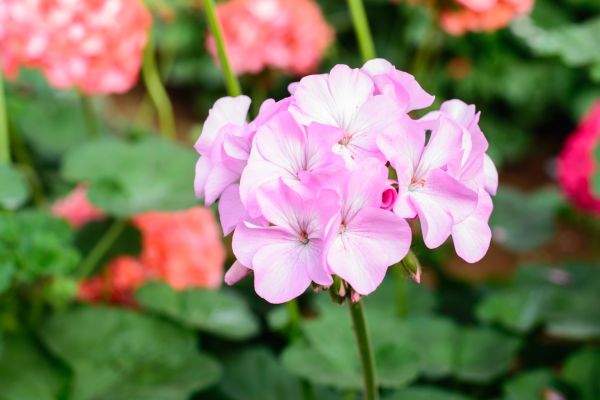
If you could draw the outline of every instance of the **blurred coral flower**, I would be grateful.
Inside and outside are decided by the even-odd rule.
[[[104,214],[103,211],[97,208],[88,200],[86,185],[79,185],[65,197],[57,201],[52,205],[51,210],[52,214],[58,217],[67,220],[74,228],[79,228],[91,221],[99,220],[104,218]]]
[[[267,68],[281,70],[293,75],[301,75],[315,71],[324,52],[333,41],[334,31],[326,22],[317,4],[312,0],[230,0],[217,4],[217,15],[222,25],[229,58],[233,68],[238,73],[250,73],[255,74]],[[209,50],[216,58],[216,49],[213,37],[208,37],[207,44]]]
[[[153,18],[141,0],[3,0],[0,4],[0,58],[4,73],[10,77],[16,75],[21,67],[40,69],[53,87],[60,88],[75,87],[87,94],[123,93],[135,84],[142,60],[142,55]]]

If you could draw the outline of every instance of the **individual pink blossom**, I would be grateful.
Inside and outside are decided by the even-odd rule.
[[[87,94],[123,93],[135,84],[142,60],[142,55],[151,23],[151,15],[141,0],[3,0],[0,4],[0,57],[3,71],[9,76],[14,76],[21,67],[41,69],[52,86],[59,88],[75,87]]]
[[[383,135],[378,138],[379,147],[396,171],[398,176],[399,195],[393,211],[402,218],[419,218],[425,244],[430,248],[438,247],[451,235],[452,225],[465,219],[474,211],[477,201],[477,193],[449,173],[447,164],[461,154],[462,132],[459,126],[442,113],[433,125],[430,139],[426,145],[425,129],[405,129],[392,135]],[[419,123],[414,123],[415,128]]]
[[[133,223],[141,231],[142,239],[142,251],[140,257],[141,262],[151,277],[167,282],[176,289],[183,289],[197,287],[216,288],[220,286],[223,276],[223,266],[226,256],[225,249],[220,239],[221,233],[211,209],[200,207],[194,207],[187,210],[172,212],[150,212],[133,217]]]
[[[258,201],[265,218],[273,225],[266,227],[257,226],[246,222],[239,225],[234,233],[233,244],[234,253],[240,262],[253,270],[255,279],[255,289],[257,293],[271,303],[283,303],[300,295],[310,286],[311,282],[327,286],[332,283],[332,278],[327,272],[323,258],[325,225],[338,209],[338,198],[334,191],[322,190],[313,198],[304,198],[279,180],[275,187],[262,190],[258,193]]]
[[[335,179],[336,172],[343,168],[343,159],[331,151],[341,135],[340,129],[317,123],[313,123],[306,127],[299,124],[287,110],[283,109],[266,123],[259,127],[247,165],[242,175],[240,187],[240,193],[242,201],[253,217],[261,215],[256,199],[256,194],[258,190],[266,185],[275,185],[280,180],[297,191],[308,193],[317,185],[324,181]],[[285,135],[280,134],[285,131]]]
[[[103,211],[97,208],[88,200],[87,193],[87,188],[83,185],[79,185],[65,197],[57,201],[52,205],[51,210],[52,214],[60,218],[67,220],[73,227],[77,228],[81,227],[89,222],[103,219],[105,215]]]
[[[255,74],[267,68],[282,70],[294,75],[301,75],[315,71],[324,53],[333,40],[334,32],[324,19],[318,5],[312,0],[228,0],[217,4],[217,14],[222,27],[230,61],[234,70],[238,73],[250,73]],[[210,52],[216,59],[216,48],[213,38],[209,36],[207,45]]]
[[[467,32],[494,31],[509,25],[511,21],[518,17],[528,14],[533,7],[534,0],[455,0],[455,7],[442,8],[439,15],[440,24],[444,30],[453,35],[461,35]]]
[[[567,139],[558,157],[557,170],[559,183],[567,198],[578,208],[585,211],[600,215],[600,197],[592,191],[592,176],[598,173],[600,166],[596,157],[600,143],[600,102],[596,102],[582,120],[577,128]]]
[[[367,295],[376,289],[383,280],[388,267],[400,261],[409,251],[411,240],[411,230],[406,220],[389,211],[381,209],[381,200],[387,184],[387,169],[378,159],[373,158],[360,162],[338,189],[342,204],[336,218],[329,222],[327,229],[327,246],[325,252],[327,264],[331,271],[348,282],[358,294]]]
[[[398,117],[397,103],[390,97],[382,95],[374,95],[375,87],[373,80],[364,72],[359,69],[352,69],[345,65],[336,65],[329,74],[313,75],[302,78],[294,89],[290,111],[301,124],[308,125],[315,122],[325,125],[340,128],[340,137],[333,151],[343,156],[349,164],[371,157],[380,157],[380,152],[376,144],[376,137],[381,132],[385,132]]]

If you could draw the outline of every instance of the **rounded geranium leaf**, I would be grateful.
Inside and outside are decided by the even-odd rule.
[[[0,182],[3,182],[0,186],[0,208],[11,210],[17,209],[26,202],[29,197],[30,191],[28,184],[25,178],[21,173],[13,167],[7,164],[0,164]]]

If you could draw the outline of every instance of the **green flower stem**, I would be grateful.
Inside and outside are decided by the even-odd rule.
[[[83,278],[89,276],[93,271],[102,258],[108,251],[127,225],[126,221],[122,220],[116,220],[96,243],[81,264],[77,272],[79,277]]]
[[[354,302],[348,300],[354,331],[361,360],[364,389],[364,400],[379,400],[376,378],[376,372],[374,356],[368,334],[364,311],[360,301]]]
[[[163,84],[159,73],[155,56],[155,46],[153,34],[151,30],[148,35],[148,41],[144,50],[142,73],[144,82],[150,97],[155,107],[158,114],[159,125],[161,133],[166,137],[172,139],[176,139],[176,129],[173,108],[167,92]]]
[[[216,45],[217,51],[224,77],[228,93],[231,96],[237,96],[241,95],[241,88],[237,77],[233,71],[228,58],[222,30],[216,14],[215,5],[214,0],[204,0],[204,6],[210,30]]]
[[[4,83],[3,76],[0,70],[0,163],[10,163],[11,161],[10,142],[8,126],[8,119],[6,107],[4,88]]]
[[[79,97],[85,123],[88,134],[91,138],[98,138],[100,134],[97,118],[91,100],[87,96],[80,92],[79,93]]]
[[[362,0],[347,0],[351,15],[354,27],[357,37],[362,58],[365,62],[376,57],[376,52],[364,6]]]
[[[296,337],[299,333],[300,327],[300,320],[301,316],[299,306],[297,301],[298,300],[294,299],[286,303],[286,307],[288,311],[289,320],[290,338],[292,339]]]

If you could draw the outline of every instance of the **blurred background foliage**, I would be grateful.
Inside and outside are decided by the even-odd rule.
[[[92,202],[117,219],[149,210],[172,210],[196,204],[191,188],[195,155],[191,146],[210,107],[225,91],[220,72],[205,50],[206,24],[197,0],[151,1],[160,70],[176,108],[179,145],[147,134],[155,130],[150,101],[141,87],[126,95],[93,99],[102,114],[99,130],[113,138],[87,142],[85,121],[76,92],[52,90],[34,71],[9,84],[7,97],[17,169],[0,167],[0,272],[0,400],[184,400],[359,399],[360,367],[346,311],[332,304],[326,293],[308,294],[300,300],[299,309],[267,305],[253,294],[249,280],[232,289],[175,291],[165,284],[151,283],[137,291],[137,310],[74,304],[72,300],[77,287],[77,265],[91,253],[95,240],[112,227],[110,221],[92,223],[77,232],[48,213],[47,205],[82,180],[88,183]],[[596,0],[537,0],[532,14],[497,32],[453,37],[441,32],[431,14],[424,7],[385,0],[365,0],[378,54],[415,75],[427,91],[436,94],[436,102],[457,97],[482,109],[481,125],[490,142],[490,153],[501,170],[501,184],[491,222],[495,243],[486,259],[474,266],[464,264],[445,246],[432,252],[417,242],[415,250],[426,270],[422,286],[402,278],[399,266],[393,267],[379,291],[365,300],[384,400],[551,399],[595,400],[600,398],[600,328],[599,223],[570,209],[554,185],[553,160],[565,138],[594,99],[600,98],[600,3]],[[337,37],[322,65],[323,72],[337,63],[361,64],[346,3],[321,0],[320,4]],[[270,97],[282,98],[293,78],[272,70],[256,76],[242,76],[243,91],[257,101]],[[128,224],[105,256],[139,253],[139,234]],[[40,209],[11,212],[35,204]]]

